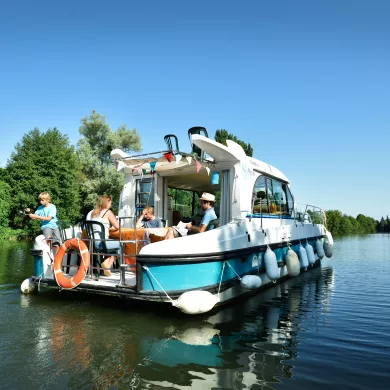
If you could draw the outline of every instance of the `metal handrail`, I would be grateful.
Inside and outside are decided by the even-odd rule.
[[[302,213],[303,217],[303,220],[299,220],[299,222],[304,222],[306,215],[308,218],[309,222],[313,224],[313,226],[316,222],[316,218],[318,218],[318,222],[321,224],[325,224],[325,210],[317,206],[295,202],[294,205],[294,214],[301,213]],[[296,206],[302,206],[301,210]]]
[[[136,222],[137,218],[135,214],[134,216],[118,217],[119,223],[119,241],[122,243],[134,243],[137,250],[138,246],[138,243],[150,243],[150,240],[141,240],[137,239],[137,231]],[[133,224],[134,234],[135,239],[131,240],[122,240],[122,221],[126,220],[128,219],[133,220]],[[136,253],[133,254],[136,255]]]

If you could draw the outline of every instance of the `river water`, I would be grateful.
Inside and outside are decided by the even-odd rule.
[[[212,313],[194,317],[184,315],[177,310],[130,303],[116,298],[106,298],[47,290],[33,295],[22,295],[19,289],[20,283],[33,272],[33,261],[29,253],[30,243],[0,242],[0,370],[2,374],[0,388],[10,389],[208,389],[384,389],[390,386],[390,235],[369,235],[335,239],[334,256],[323,261],[321,266],[304,273],[298,277],[276,285],[266,291]]]

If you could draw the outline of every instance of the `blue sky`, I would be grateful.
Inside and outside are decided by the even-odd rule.
[[[298,202],[312,204],[328,209],[336,209],[355,217],[359,212],[377,219],[390,213],[389,149],[390,111],[390,2],[385,0],[267,1],[71,1],[66,2],[26,1],[2,2],[0,10],[0,164],[4,166],[15,146],[25,133],[37,126],[42,131],[55,126],[75,144],[79,137],[80,118],[88,116],[93,109],[104,115],[113,129],[124,123],[140,132],[144,152],[164,149],[164,134],[175,133],[179,138],[180,149],[189,150],[187,128],[197,125],[204,125],[212,138],[217,129],[224,128],[253,146],[255,157],[279,168],[291,181],[291,188]]]

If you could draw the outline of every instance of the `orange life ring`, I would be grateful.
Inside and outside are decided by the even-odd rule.
[[[77,238],[72,239],[68,240],[63,244],[62,244],[57,253],[54,260],[54,273],[56,280],[57,284],[61,287],[65,289],[71,289],[77,287],[81,283],[84,278],[89,267],[90,262],[90,258],[88,249],[85,243]],[[80,254],[83,260],[80,262],[80,266],[76,274],[70,278],[65,276],[62,272],[62,262],[64,256],[70,249],[77,250]]]

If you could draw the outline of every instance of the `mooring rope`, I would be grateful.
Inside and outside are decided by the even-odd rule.
[[[143,265],[142,268],[143,268],[150,273],[150,274],[162,290],[170,301],[173,302],[172,298],[170,297],[158,281],[154,276],[148,267]]]
[[[217,297],[219,298],[220,289],[222,281],[224,270],[226,261],[224,261],[223,266],[221,273],[221,274],[218,290]]]
[[[227,264],[233,271],[237,276],[240,281],[241,279],[241,278],[231,265],[230,265],[228,261],[226,261]]]

